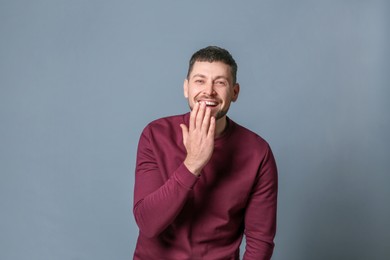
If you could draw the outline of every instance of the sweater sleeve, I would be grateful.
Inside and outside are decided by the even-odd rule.
[[[275,161],[271,150],[268,145],[268,149],[260,166],[258,177],[255,184],[246,210],[245,221],[246,251],[245,249],[244,260],[266,260],[271,259],[274,246],[274,238],[276,231],[276,220],[277,198],[277,170]]]
[[[150,139],[147,127],[141,135],[138,147],[135,176],[134,197],[134,204],[133,211],[136,221],[141,233],[147,237],[153,237],[157,236],[167,228],[175,219],[183,207],[193,187],[199,178],[189,172],[183,163],[170,175],[171,177],[164,181],[156,159],[159,155],[154,153],[153,147]]]

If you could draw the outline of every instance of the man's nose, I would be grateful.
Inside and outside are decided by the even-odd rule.
[[[211,82],[206,84],[205,83],[204,93],[208,95],[210,95],[210,96],[215,94],[214,84]]]

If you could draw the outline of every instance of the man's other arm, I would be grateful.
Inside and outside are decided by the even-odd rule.
[[[259,174],[246,210],[245,221],[246,251],[245,249],[244,260],[266,260],[271,259],[274,246],[274,239],[276,231],[276,220],[277,198],[277,170],[275,161],[271,150],[268,146]]]

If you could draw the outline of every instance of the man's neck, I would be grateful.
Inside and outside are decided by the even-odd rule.
[[[216,121],[216,124],[215,137],[218,137],[224,132],[227,125],[227,120],[226,115]]]

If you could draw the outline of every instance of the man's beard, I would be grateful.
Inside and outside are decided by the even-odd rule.
[[[218,110],[216,114],[214,116],[216,120],[223,118],[227,113],[229,111],[225,110],[227,111],[223,110]]]

